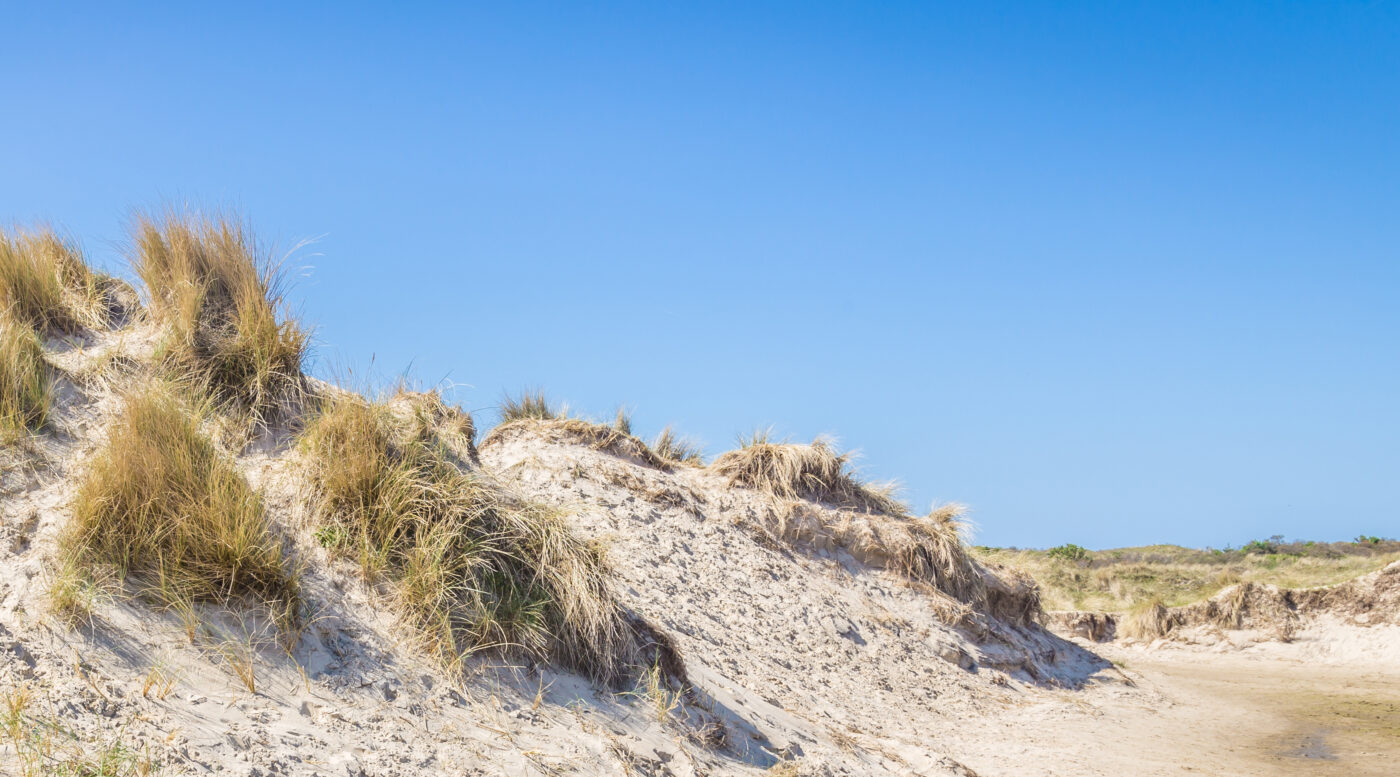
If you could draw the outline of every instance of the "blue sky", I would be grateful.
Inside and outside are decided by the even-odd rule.
[[[1400,534],[1400,13],[1397,3],[1109,4],[747,3],[663,4],[187,4],[179,6],[33,4],[8,9],[0,63],[0,222],[50,221],[81,237],[96,263],[120,270],[125,219],[132,208],[185,201],[242,208],[264,236],[287,248],[308,237],[293,295],[319,334],[314,371],[443,382],[465,407],[490,417],[502,393],[533,385],[600,417],[625,403],[646,435],[671,422],[718,453],[759,425],[802,440],[827,431],[861,452],[867,476],[900,479],[916,508],[941,499],[970,503],[982,543],[1005,545],[1237,544],[1266,535],[1327,539]]]

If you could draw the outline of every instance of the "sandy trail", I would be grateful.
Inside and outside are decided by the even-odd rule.
[[[1400,759],[1400,669],[1316,664],[1273,657],[1109,648],[1107,652],[1144,694],[1129,693],[1121,682],[1109,682],[1078,692],[1064,691],[1057,703],[1041,703],[1007,710],[1002,714],[960,728],[955,737],[938,737],[938,746],[985,777],[1000,775],[1228,775],[1232,777],[1309,775],[1314,777],[1394,775]]]

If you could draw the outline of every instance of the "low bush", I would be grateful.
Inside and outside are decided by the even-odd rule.
[[[1049,558],[1072,562],[1076,562],[1086,560],[1091,556],[1090,551],[1082,547],[1072,543],[1069,543],[1049,549],[1046,553]]]

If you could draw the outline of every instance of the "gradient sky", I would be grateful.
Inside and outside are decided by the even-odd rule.
[[[1317,540],[1400,534],[1400,13],[1398,3],[883,3],[385,4],[7,5],[0,56],[0,222],[50,221],[80,237],[96,264],[125,272],[121,245],[130,209],[172,202],[237,206],[284,249],[307,237],[293,294],[319,335],[313,371],[389,380],[404,372],[490,418],[503,392],[534,386],[600,417],[625,402],[647,436],[671,422],[718,453],[759,425],[802,440],[827,431],[861,452],[867,476],[900,479],[916,509],[942,499],[970,503],[982,544],[1109,546],[1163,542],[1224,546],[1274,534]]]

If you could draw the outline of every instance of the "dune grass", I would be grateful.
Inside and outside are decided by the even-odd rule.
[[[573,535],[558,512],[511,497],[479,473],[458,466],[451,460],[437,436],[397,422],[385,405],[350,396],[328,399],[301,439],[319,499],[315,508],[318,536],[332,551],[355,558],[370,581],[388,581],[403,618],[414,628],[425,648],[451,670],[480,650],[554,660],[605,682],[617,678],[628,660],[631,638],[609,587],[600,551]]]
[[[675,464],[683,464],[691,466],[704,466],[703,452],[700,446],[685,438],[678,435],[668,426],[662,430],[651,444],[651,448],[659,457]]]
[[[61,538],[62,553],[83,567],[104,566],[123,576],[138,575],[146,592],[173,607],[188,600],[227,603],[237,600],[265,605],[283,625],[294,625],[300,602],[298,580],[281,542],[267,522],[260,497],[200,430],[201,409],[189,407],[172,387],[157,384],[130,391],[105,443],[81,475],[73,505],[72,522]]]
[[[139,215],[134,226],[134,266],[146,286],[155,315],[169,330],[162,349],[164,359],[182,375],[197,381],[215,400],[259,413],[272,407],[283,394],[299,385],[302,363],[308,347],[309,334],[289,313],[282,295],[285,275],[244,224],[229,217],[207,217],[170,210],[158,215]]]
[[[711,469],[728,478],[730,485],[762,490],[785,499],[802,498],[893,515],[905,515],[908,508],[893,497],[894,485],[870,485],[859,480],[851,467],[851,454],[838,453],[830,439],[819,437],[808,445],[772,441],[769,432],[763,431],[741,440],[741,448],[719,455],[710,465]]]
[[[518,398],[508,395],[502,398],[500,408],[501,424],[524,419],[549,420],[560,417],[560,411],[548,400],[543,391],[537,390],[525,390]]]
[[[0,310],[7,310],[18,321],[24,323],[40,335],[77,333],[84,325],[96,325],[105,321],[104,281],[92,273],[77,246],[48,229],[33,231],[0,232]]]
[[[0,445],[8,445],[43,427],[48,418],[51,402],[50,384],[51,372],[43,357],[43,349],[34,331],[4,310],[0,310]]]
[[[1374,571],[1400,558],[1400,543],[1382,541],[1377,543],[1295,543],[1274,545],[1271,550],[1201,550],[1169,545],[1092,551],[1065,546],[1044,550],[977,548],[977,555],[984,560],[1000,563],[1026,571],[1040,584],[1048,609],[1132,612],[1156,603],[1172,608],[1203,601],[1237,583],[1265,583],[1287,588],[1306,588],[1335,584]]]

